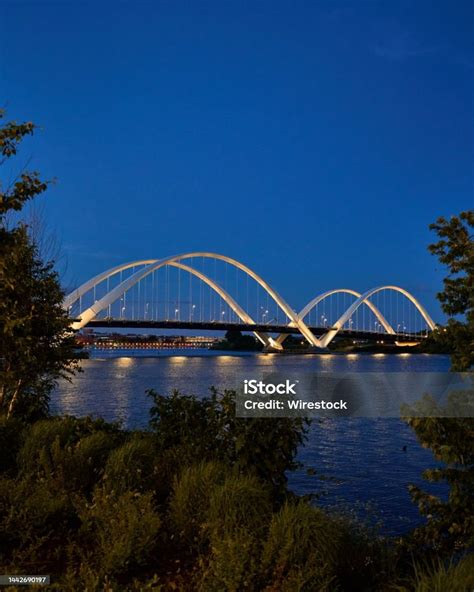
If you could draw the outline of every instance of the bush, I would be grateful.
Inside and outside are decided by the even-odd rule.
[[[339,529],[340,533],[337,564],[335,568],[337,575],[337,579],[342,590],[347,590],[351,592],[372,590],[378,592],[382,589],[385,582],[392,580],[399,559],[393,545],[376,534],[372,529],[351,520],[344,516],[331,517],[335,527]]]
[[[272,501],[269,488],[261,483],[256,477],[247,475],[230,474],[223,484],[215,489],[210,496],[210,500],[207,526],[212,543],[220,537],[231,535],[239,530],[244,530],[257,533],[261,536],[266,528],[270,520],[272,509]]]
[[[270,526],[267,540],[264,544],[262,556],[262,568],[266,573],[270,583],[269,590],[336,590],[334,583],[341,534],[339,528],[321,511],[303,502],[285,504],[278,513],[274,514]]]
[[[56,563],[59,559],[64,557],[64,545],[70,532],[77,524],[74,508],[68,496],[61,490],[52,490],[46,483],[38,482],[32,484],[24,480],[16,482],[10,479],[0,479],[0,563],[4,566],[8,564],[22,569],[26,565],[34,565],[38,568]]]
[[[105,428],[103,422],[94,422],[90,419],[78,420],[69,417],[62,420],[57,419],[43,420],[38,422],[32,427],[27,436],[18,457],[21,474],[28,479],[35,479],[40,477],[51,482],[52,486],[71,491],[77,491],[89,493],[94,485],[101,478],[107,458],[111,450],[116,447],[120,439],[117,433],[109,427]]]
[[[386,556],[388,552],[386,544],[364,529],[356,526],[344,518],[330,516],[302,501],[285,504],[278,513],[274,514],[270,525],[268,537],[264,545],[262,556],[262,570],[266,573],[269,583],[269,590],[346,590],[352,592],[359,591],[380,590],[388,572]]]
[[[255,534],[243,529],[236,528],[231,534],[225,534],[214,539],[207,559],[201,558],[201,571],[196,583],[196,588],[203,592],[220,592],[224,590],[230,592],[261,590],[260,582],[261,576],[259,567],[260,549],[260,544]]]
[[[220,450],[217,438],[217,419],[214,406],[209,399],[200,400],[193,396],[187,396],[175,391],[169,396],[163,396],[151,390],[147,393],[153,400],[153,405],[150,411],[150,425],[155,431],[157,443],[161,450],[180,447],[183,455],[190,462],[213,458]]]
[[[90,549],[95,551],[94,558],[103,574],[114,575],[128,572],[138,566],[144,565],[154,551],[157,538],[161,525],[161,519],[154,510],[152,497],[151,493],[143,494],[128,492],[117,496],[106,492],[103,488],[96,488],[92,502],[79,510],[80,517],[83,522],[81,530],[91,545]]]
[[[88,590],[145,589],[146,584],[134,579],[158,574],[148,589],[200,590],[204,592],[227,590],[278,592],[309,591],[377,591],[387,589],[395,570],[388,567],[388,545],[344,518],[330,516],[302,501],[281,504],[281,490],[274,486],[283,464],[272,474],[271,467],[263,468],[264,478],[260,478],[254,464],[265,451],[255,433],[258,423],[246,427],[233,424],[226,411],[217,424],[226,455],[219,461],[222,450],[214,450],[215,459],[192,464],[182,450],[190,450],[193,434],[188,440],[165,448],[157,434],[118,431],[117,427],[88,419],[71,418],[42,420],[15,435],[14,423],[9,423],[0,436],[20,446],[16,476],[13,455],[8,462],[11,469],[0,478],[0,564],[16,570],[31,565],[31,572],[52,573],[58,590],[73,591],[75,587]],[[441,571],[436,575],[424,573],[423,578],[445,577]],[[157,511],[158,506],[167,509],[163,521]],[[398,568],[398,573],[408,573],[407,562]],[[277,459],[280,451],[271,451],[270,458]],[[272,436],[282,432],[276,427]],[[244,447],[248,452],[238,457]]]
[[[218,485],[210,494],[209,506],[204,530],[209,541],[209,549],[206,556],[200,559],[201,568],[198,578],[197,589],[209,592],[227,590],[231,592],[242,590],[259,590],[259,562],[261,551],[261,539],[265,534],[271,514],[272,506],[268,487],[264,486],[255,476],[245,476],[234,473],[229,475],[222,485]]]
[[[158,456],[153,438],[149,434],[135,433],[121,446],[111,453],[107,461],[104,478],[106,489],[120,494],[129,491],[144,492],[153,488],[153,484],[159,477],[159,467]]]
[[[18,462],[20,470],[25,473],[36,472],[43,450],[49,454],[54,443],[61,448],[73,447],[83,438],[97,432],[102,432],[110,435],[112,439],[116,439],[115,446],[120,438],[120,431],[117,425],[108,423],[102,420],[95,420],[89,417],[77,418],[67,416],[62,418],[56,417],[38,421],[31,426],[24,443],[19,453]]]
[[[298,465],[294,460],[299,446],[305,440],[307,421],[301,418],[275,418],[270,421],[266,418],[236,418],[235,413],[235,391],[226,391],[220,393],[213,389],[209,398],[199,399],[193,396],[183,395],[176,391],[168,398],[152,391],[147,391],[154,404],[150,411],[151,417],[150,425],[154,429],[160,449],[179,448],[181,457],[188,465],[203,460],[216,460],[237,468],[240,472],[253,473],[270,485],[281,498],[286,493],[287,471],[295,469]]]
[[[103,474],[107,459],[117,444],[117,440],[110,434],[105,432],[99,431],[85,437],[80,440],[72,451],[68,451],[62,455],[58,455],[57,464],[61,466],[65,483],[68,489],[85,492],[89,492]]]
[[[261,549],[260,539],[265,533],[271,514],[271,500],[268,487],[264,486],[255,476],[244,476],[231,472],[222,465],[214,463],[202,463],[184,471],[176,482],[173,496],[170,503],[170,517],[172,524],[188,547],[201,552],[199,563],[200,568],[196,576],[195,589],[203,590],[207,592],[224,590],[233,591],[254,589],[259,575],[259,560]]]
[[[395,592],[466,592],[474,589],[474,556],[471,554],[463,559],[458,563],[445,566],[441,562],[429,567],[416,566],[414,577],[405,585],[395,586],[391,589]]]
[[[19,452],[18,463],[20,471],[25,474],[37,473],[40,458],[46,450],[49,453],[54,442],[57,441],[60,447],[73,444],[77,439],[77,421],[71,417],[66,417],[41,420],[32,425],[28,433],[23,446]]]
[[[185,469],[175,480],[171,499],[169,505],[169,518],[172,526],[180,540],[194,550],[203,548],[207,540],[203,532],[204,525],[206,524],[209,511],[210,497],[217,486],[223,482],[226,470],[223,465],[213,462],[204,462]]]
[[[183,471],[191,466],[185,457],[182,456],[180,447],[173,448],[160,451],[158,455],[159,463],[156,475],[153,484],[153,489],[157,503],[162,504],[168,503],[170,497],[172,493],[174,485],[176,479]]]

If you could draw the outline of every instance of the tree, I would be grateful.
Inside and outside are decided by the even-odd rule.
[[[452,369],[458,371],[469,370],[474,364],[474,237],[473,233],[474,225],[474,210],[462,212],[459,216],[454,216],[447,220],[441,216],[435,223],[430,225],[430,229],[435,231],[441,239],[437,242],[429,246],[430,252],[437,256],[441,262],[448,267],[449,274],[444,280],[444,290],[438,294],[438,298],[445,313],[451,317],[446,326],[436,332],[436,338],[451,346],[453,352],[452,357]],[[462,318],[452,318],[458,316]]]
[[[5,188],[0,183],[0,415],[13,416],[36,417],[47,412],[50,393],[58,378],[72,374],[77,364],[68,316],[61,306],[64,296],[53,262],[43,262],[25,224],[20,222],[15,225],[9,224],[9,215],[22,209],[26,202],[45,191],[48,184],[41,180],[38,173],[23,171],[12,184]],[[0,166],[16,154],[19,145],[25,137],[32,134],[35,128],[31,122],[20,124],[10,122],[0,127]],[[0,120],[5,115],[0,110]]]
[[[425,471],[424,478],[431,482],[445,481],[449,486],[448,500],[444,501],[412,485],[410,490],[412,497],[428,520],[424,526],[415,530],[413,536],[416,543],[447,554],[472,547],[474,543],[474,419],[463,417],[439,417],[443,410],[438,409],[433,417],[411,417],[407,419],[423,447],[431,448],[436,458],[444,463],[440,468]],[[474,244],[472,230],[474,226],[474,211],[466,211],[448,220],[440,218],[430,226],[441,239],[428,247],[450,271],[444,282],[444,291],[437,295],[445,313],[459,317],[449,319],[447,326],[437,329],[435,338],[449,347],[452,352],[452,369],[462,371],[471,369],[474,362]],[[455,393],[459,404],[471,395],[467,392]],[[452,406],[453,400],[447,403]]]
[[[247,334],[244,335],[240,330],[231,329],[226,332],[224,340],[217,343],[212,349],[216,349],[242,351],[260,351],[263,346],[254,336]]]
[[[225,338],[229,343],[230,344],[236,344],[241,340],[243,336],[241,331],[236,329],[230,329],[226,332],[225,337]]]

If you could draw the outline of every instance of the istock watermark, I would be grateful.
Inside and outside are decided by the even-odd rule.
[[[279,395],[288,394],[296,395],[295,387],[299,381],[291,382],[287,378],[284,382],[275,384],[273,383],[266,383],[261,380],[252,379],[250,380],[244,380],[244,393],[252,395],[258,394],[263,395],[271,395],[277,394]]]
[[[304,401],[300,399],[290,399],[286,400],[270,399],[267,401],[253,401],[250,399],[244,400],[244,406],[246,410],[253,410],[257,409],[262,410],[268,409],[272,410],[275,409],[282,410],[286,408],[290,411],[299,410],[307,411],[324,410],[335,410],[339,411],[348,409],[347,405],[347,401],[342,400],[336,401],[327,401],[323,400],[317,401]]]
[[[447,373],[401,372],[385,373],[371,372],[343,373],[309,372],[296,375],[268,374],[258,378],[244,378],[237,389],[236,416],[243,417],[398,417],[406,416],[429,417],[474,417],[474,373]]]

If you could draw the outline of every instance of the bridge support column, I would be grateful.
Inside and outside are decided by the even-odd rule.
[[[283,351],[283,346],[278,341],[273,338],[261,333],[255,333],[259,340],[263,343],[265,352],[279,352]]]

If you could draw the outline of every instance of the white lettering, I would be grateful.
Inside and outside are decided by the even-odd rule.
[[[284,383],[273,384],[271,383],[267,384],[262,381],[258,381],[254,379],[244,380],[244,393],[252,395],[256,394],[265,395],[272,395],[276,393],[280,395],[291,394],[296,395],[295,386],[296,388],[296,383],[291,383],[287,378]]]

